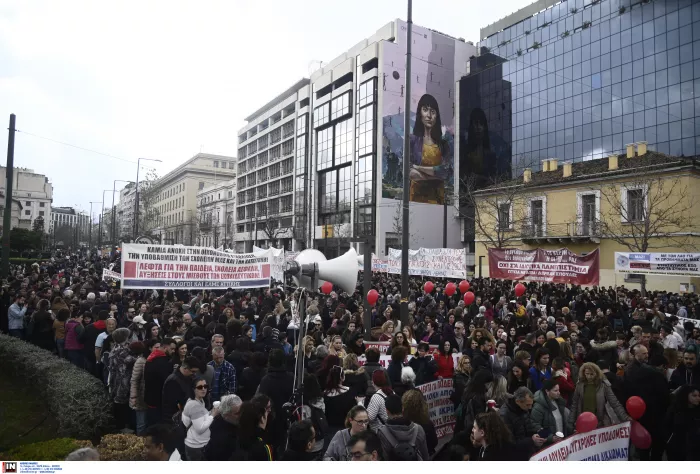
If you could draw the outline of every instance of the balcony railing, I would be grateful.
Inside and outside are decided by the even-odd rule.
[[[600,222],[595,220],[591,220],[589,221],[584,221],[573,223],[572,225],[574,229],[574,235],[577,237],[600,237],[601,235],[600,226],[601,228]]]
[[[521,228],[521,237],[523,241],[531,241],[538,242],[546,240],[555,241],[594,240],[601,238],[600,224],[599,221],[582,221],[576,222],[547,224],[541,223],[534,224],[530,223],[523,224]]]

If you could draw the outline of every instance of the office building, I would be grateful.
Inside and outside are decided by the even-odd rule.
[[[90,217],[87,213],[77,210],[72,207],[51,207],[51,220],[50,233],[56,243],[56,236],[63,241],[65,245],[88,244],[90,235]],[[105,235],[104,222],[103,224],[103,239]]]
[[[20,168],[15,168],[13,175],[13,183],[12,190],[13,198],[18,200],[21,204],[20,217],[17,223],[19,227],[33,228],[36,219],[40,218],[44,221],[43,228],[44,232],[49,232],[52,220],[51,215],[51,206],[53,199],[53,187],[48,178],[44,175],[36,173],[32,169]],[[6,171],[7,167],[0,167],[0,192],[5,194],[6,182],[7,178]],[[13,217],[15,210],[13,209]]]
[[[236,186],[236,179],[206,187],[202,190],[197,192],[197,223],[198,227],[197,238],[197,245],[208,247],[232,249],[234,240],[234,221]]]
[[[158,239],[164,244],[176,244],[195,245],[197,237],[197,193],[206,187],[229,181],[236,177],[236,158],[227,156],[202,153],[198,154],[154,182],[142,188],[139,182],[140,205],[139,212],[139,235],[149,235]]]

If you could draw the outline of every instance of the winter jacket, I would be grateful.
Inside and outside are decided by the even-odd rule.
[[[531,440],[532,435],[536,433],[537,431],[531,419],[530,413],[522,409],[516,404],[514,399],[510,399],[500,407],[499,414],[512,433],[514,441],[518,443],[524,440]]]
[[[559,411],[562,423],[562,431],[565,437],[570,435],[573,431],[567,424],[569,411],[566,407],[564,399],[560,397],[554,401],[548,397],[544,390],[540,390],[534,394],[534,404],[530,416],[533,426],[537,432],[545,429],[550,431],[546,443],[548,445],[553,443],[553,436],[558,431],[555,418],[553,412],[555,408]]]
[[[421,426],[408,420],[403,417],[396,417],[388,420],[386,425],[380,426],[377,433],[381,442],[383,459],[386,460],[395,460],[394,449],[395,445],[399,443],[411,443],[415,440],[413,444],[421,460],[429,460],[429,454],[424,430]]]
[[[355,397],[355,392],[349,389],[341,393],[335,391],[330,394],[328,393],[324,394],[325,412],[326,418],[330,428],[333,431],[343,428],[347,414],[357,403]]]
[[[435,380],[435,374],[437,370],[437,365],[431,356],[426,355],[425,357],[413,357],[409,362],[409,366],[413,369],[416,376],[415,386],[418,386]]]
[[[436,362],[438,368],[436,372],[436,377],[441,377],[445,379],[453,377],[454,371],[454,362],[453,358],[451,354],[444,356],[440,353],[436,351],[434,358]]]
[[[367,391],[367,379],[364,372],[364,368],[362,366],[357,370],[344,370],[344,385],[349,387],[357,396],[363,397]]]
[[[472,359],[472,366],[473,374],[480,370],[487,370],[491,373],[490,355],[480,350],[476,349],[474,352],[474,356]]]
[[[565,368],[564,371],[567,376],[556,376],[554,371],[552,375],[552,380],[556,381],[559,386],[562,397],[567,404],[576,387],[569,370]]]
[[[372,377],[374,372],[378,370],[383,371],[386,379],[391,387],[391,384],[386,369],[378,363],[368,363],[363,366],[365,375],[367,379],[367,384],[366,397],[369,399],[376,391],[372,382]]]
[[[671,407],[665,417],[663,440],[668,440],[666,448],[666,453],[669,461],[695,461],[700,460],[700,452],[697,447],[700,446],[700,408],[692,408],[682,411],[678,411],[675,407]]]
[[[272,431],[275,435],[274,445],[278,445],[286,435],[286,418],[282,415],[284,412],[283,405],[289,401],[293,393],[294,375],[288,372],[284,369],[276,368],[270,368],[259,384],[258,392],[266,395],[270,397],[276,414],[278,414],[273,421]]]
[[[642,417],[638,420],[650,433],[654,437],[662,436],[662,430],[663,420],[669,405],[669,395],[668,384],[664,375],[646,364],[642,364],[634,359],[627,368],[623,378],[623,391],[626,399],[632,396],[638,396],[643,399],[647,407]]]
[[[207,461],[227,461],[230,457],[235,448],[238,432],[238,427],[222,418],[221,415],[217,415],[213,421],[209,428],[210,432],[210,438],[205,450],[205,456]]]
[[[84,330],[84,328],[79,321],[74,319],[71,319],[65,322],[65,344],[64,346],[65,350],[83,350],[83,345],[80,341],[80,337]]]
[[[598,428],[608,426],[613,424],[631,420],[625,409],[615,396],[609,381],[605,378],[599,384],[596,391],[596,410],[595,414],[598,420]],[[572,432],[578,416],[582,413],[584,400],[584,396],[585,382],[580,381],[577,385],[572,397],[571,404],[571,410],[569,418],[569,428]],[[617,418],[616,421],[613,417]]]
[[[347,444],[351,436],[350,433],[350,429],[344,429],[335,433],[324,455],[324,460],[329,461],[348,461],[352,459],[347,448]]]
[[[40,310],[32,314],[33,326],[33,330],[31,335],[31,339],[33,343],[47,350],[52,351],[55,347],[52,330],[53,322],[51,315],[48,311]]]
[[[27,310],[27,306],[25,305],[21,307],[15,303],[9,307],[8,312],[8,330],[22,330],[24,327],[24,320]]]
[[[163,387],[167,378],[173,373],[173,365],[170,358],[162,351],[156,350],[151,352],[144,366],[143,374],[144,382],[144,403],[149,407],[160,408],[162,405],[162,399]]]
[[[688,369],[684,364],[674,370],[670,378],[669,385],[669,390],[674,390],[683,385],[695,385],[700,384],[700,364],[696,364],[692,369]]]
[[[121,404],[125,404],[129,402],[131,383],[131,375],[134,363],[136,359],[129,351],[128,347],[121,345],[115,345],[110,353],[109,362],[109,389],[110,395],[114,403]]]
[[[452,400],[456,408],[461,401],[464,390],[469,382],[470,378],[469,374],[464,373],[460,372],[455,372],[453,378],[453,389]]]
[[[187,401],[193,393],[192,385],[193,377],[185,377],[179,369],[173,372],[166,380],[163,386],[162,395],[162,405],[161,409],[163,422],[170,422],[175,414],[184,408]]]
[[[618,359],[617,345],[616,341],[606,341],[602,342],[590,341],[591,350],[587,356],[587,359],[595,357],[596,360],[590,360],[595,363],[599,360],[605,360],[611,369],[615,369]],[[591,354],[594,350],[597,354]]]
[[[99,335],[106,330],[106,322],[102,320],[99,320],[85,327],[80,339],[83,345],[83,353],[85,358],[93,363],[96,363],[95,354],[95,343]]]
[[[142,356],[135,361],[133,368],[131,377],[130,396],[129,406],[134,410],[146,410],[148,407],[144,399],[145,391],[145,373],[146,359]]]

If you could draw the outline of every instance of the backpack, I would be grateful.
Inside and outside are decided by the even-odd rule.
[[[419,451],[416,447],[416,443],[419,430],[415,429],[411,440],[402,442],[398,442],[391,431],[390,429],[382,430],[382,432],[392,447],[388,454],[388,461],[423,461]]]
[[[303,410],[306,417],[308,415],[310,420],[311,420],[315,430],[315,439],[319,441],[323,440],[329,432],[329,424],[326,417],[325,412],[319,408],[309,405],[305,405]]]

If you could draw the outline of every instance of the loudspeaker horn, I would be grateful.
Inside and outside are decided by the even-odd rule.
[[[318,278],[328,281],[340,287],[349,294],[353,294],[355,292],[358,276],[357,253],[355,249],[351,247],[344,255],[327,261],[321,261],[316,263],[318,271]]]
[[[300,252],[295,258],[295,262],[299,264],[299,269],[301,269],[304,265],[315,264],[319,262],[325,262],[326,258],[324,254],[318,250],[314,249],[307,249]],[[316,291],[325,281],[318,280],[318,276],[314,277],[303,275],[300,271],[297,275],[293,275],[293,281],[297,286]]]

